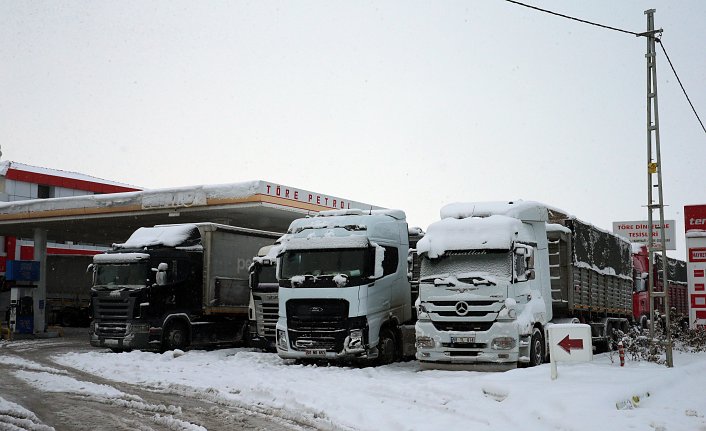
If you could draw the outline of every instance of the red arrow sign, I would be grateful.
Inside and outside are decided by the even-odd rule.
[[[569,354],[571,354],[571,349],[583,350],[583,339],[571,339],[568,335],[557,344]]]

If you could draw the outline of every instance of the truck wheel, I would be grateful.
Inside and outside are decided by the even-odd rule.
[[[544,361],[544,344],[543,337],[541,331],[537,328],[535,328],[532,335],[530,349],[530,361],[529,366],[531,367],[541,365]]]
[[[172,323],[168,328],[166,332],[166,337],[163,344],[164,350],[173,350],[178,349],[183,350],[188,347],[188,336],[185,325],[182,323]]]
[[[383,365],[392,363],[395,361],[396,351],[396,345],[395,338],[392,332],[389,329],[385,328],[380,331],[378,346],[378,352],[377,365]]]

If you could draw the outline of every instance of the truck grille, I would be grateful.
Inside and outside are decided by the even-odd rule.
[[[278,299],[274,297],[274,300],[269,299],[259,299],[255,297],[255,301],[257,320],[258,335],[262,336],[269,340],[274,341],[276,333],[276,325],[278,318],[279,306]]]
[[[325,349],[329,351],[338,352],[343,349],[343,342],[348,332],[348,314],[349,304],[346,300],[334,299],[293,299],[286,302],[287,323],[291,347],[296,350],[319,349]]]
[[[454,301],[443,300],[431,301],[425,304],[425,306],[429,312],[434,326],[438,331],[457,331],[461,332],[480,331],[488,331],[497,317],[498,313],[503,306],[503,303],[496,300],[478,299],[480,300]],[[465,314],[458,314],[457,307],[460,303],[466,311]]]
[[[94,319],[96,323],[95,332],[97,336],[110,338],[113,337],[117,338],[126,336],[127,331],[128,321],[133,318],[132,311],[134,308],[135,298],[127,296],[92,296],[93,303]]]
[[[127,320],[132,317],[131,314],[132,304],[135,299],[129,298],[94,297],[94,318],[97,320],[110,320],[114,321],[119,320]]]

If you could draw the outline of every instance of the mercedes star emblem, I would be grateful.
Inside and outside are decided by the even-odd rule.
[[[467,314],[468,310],[469,307],[467,303],[463,301],[461,301],[456,304],[455,308],[458,315],[463,316]]]

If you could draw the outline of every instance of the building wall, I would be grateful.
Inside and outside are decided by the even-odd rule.
[[[9,161],[2,161],[0,165],[0,202],[9,202],[47,198],[57,198],[141,190],[131,186],[80,174],[58,170],[31,166]],[[0,275],[4,274],[6,261],[14,259],[33,259],[28,253],[33,253],[31,247],[32,241],[23,241],[13,237],[0,238]],[[52,250],[52,254],[76,254],[77,250],[85,250],[86,254],[95,254],[96,247],[67,244],[48,243]],[[20,243],[22,248],[20,253]]]

